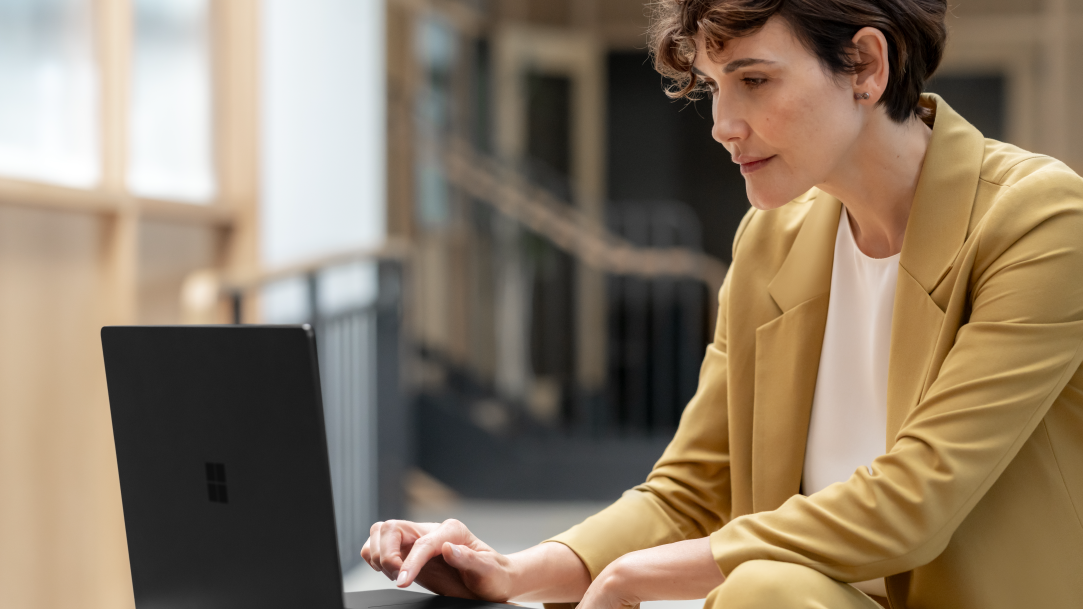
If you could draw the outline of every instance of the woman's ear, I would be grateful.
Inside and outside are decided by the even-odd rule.
[[[890,67],[888,57],[888,45],[885,37],[879,29],[868,27],[864,27],[857,32],[852,39],[857,61],[857,71],[852,77],[852,87],[857,100],[875,105],[886,89],[890,73]]]

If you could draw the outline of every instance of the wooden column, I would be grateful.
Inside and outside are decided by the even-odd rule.
[[[1042,108],[1044,119],[1043,147],[1041,151],[1060,159],[1066,159],[1069,153],[1070,110],[1069,87],[1073,76],[1069,70],[1070,26],[1068,0],[1046,0],[1043,17],[1042,29],[1043,61],[1045,68],[1043,83]]]
[[[104,241],[103,270],[109,284],[108,323],[115,324],[134,323],[137,317],[137,297],[139,213],[135,200],[127,194],[126,175],[128,163],[133,19],[131,2],[124,0],[98,0],[98,33],[97,44],[101,82],[101,142],[102,178],[100,189],[117,203],[115,213],[104,217]]]
[[[259,244],[259,203],[260,61],[259,44],[260,8],[258,0],[218,0],[213,6],[213,35],[215,110],[215,158],[219,191],[218,204],[230,211],[232,223],[221,231],[222,249],[219,263],[221,268],[234,275],[249,275],[260,271]],[[260,316],[258,294],[245,299],[242,317],[246,323],[257,322]]]

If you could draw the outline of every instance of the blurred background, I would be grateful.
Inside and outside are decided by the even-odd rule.
[[[312,323],[317,331],[344,581],[348,590],[386,584],[357,562],[370,522],[394,516],[430,520],[459,517],[502,552],[521,549],[574,524],[643,479],[671,436],[696,382],[735,228],[748,206],[740,173],[710,135],[710,105],[669,101],[645,51],[646,8],[636,0],[0,0],[0,607],[129,608],[133,601],[98,330],[106,324]],[[948,55],[929,87],[988,135],[1083,167],[1083,117],[1073,99],[1083,99],[1083,0],[972,0],[952,4]]]

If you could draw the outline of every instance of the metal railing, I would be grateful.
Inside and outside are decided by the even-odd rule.
[[[449,189],[467,208],[463,215],[477,219],[479,209],[494,211],[501,221],[472,221],[469,239],[494,258],[463,275],[488,274],[485,265],[518,265],[513,273],[529,278],[515,283],[530,317],[529,345],[534,387],[509,391],[498,370],[493,377],[427,343],[421,353],[457,381],[451,387],[464,387],[463,411],[492,412],[499,403],[506,413],[498,416],[474,416],[507,433],[532,428],[530,418],[542,411],[560,410],[558,427],[566,432],[596,436],[628,434],[669,435],[684,405],[694,392],[700,362],[716,318],[716,296],[727,271],[727,264],[702,252],[700,222],[689,206],[673,201],[607,204],[605,217],[598,218],[559,198],[556,192],[570,193],[570,188],[543,188],[526,177],[538,168],[520,169],[482,153],[461,139],[451,138],[442,149],[442,166]],[[606,329],[595,334],[605,336],[603,380],[583,385],[581,372],[570,371],[579,356],[579,334],[590,330],[576,314],[559,310],[583,306],[579,293],[565,298],[557,293],[595,289],[601,298],[602,316],[596,318]],[[498,310],[492,321],[496,330],[482,328],[475,341],[483,341],[485,335],[523,332],[507,325],[506,317]],[[559,404],[539,408],[526,393],[555,395]],[[585,284],[580,276],[593,272],[602,289]],[[564,279],[541,278],[555,264]],[[508,285],[508,272],[492,281]],[[480,401],[487,405],[479,409],[469,404]]]
[[[528,171],[486,156],[461,140],[451,139],[440,155],[448,199],[458,204],[455,231],[467,235],[454,257],[456,282],[418,286],[420,301],[454,303],[461,310],[485,309],[485,316],[459,316],[452,320],[470,348],[445,347],[443,336],[430,343],[422,331],[412,349],[429,368],[440,372],[416,392],[418,460],[421,467],[465,494],[480,497],[527,499],[607,499],[641,480],[666,444],[697,384],[699,366],[716,317],[716,297],[728,266],[701,251],[699,220],[687,205],[670,201],[633,204],[609,203],[606,217],[595,217],[527,178]],[[468,282],[482,293],[454,294],[457,282]],[[600,369],[580,366],[580,357],[604,361]],[[470,352],[489,341],[490,360]],[[598,359],[598,341],[584,335],[602,338],[602,357]],[[447,238],[437,231],[432,238],[435,244]]]

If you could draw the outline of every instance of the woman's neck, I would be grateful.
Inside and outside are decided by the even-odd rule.
[[[873,114],[853,147],[833,174],[819,188],[837,198],[846,206],[856,244],[863,253],[874,258],[885,258],[901,252],[906,227],[926,152],[933,132],[922,120],[915,118],[903,124],[895,123],[881,110]]]

